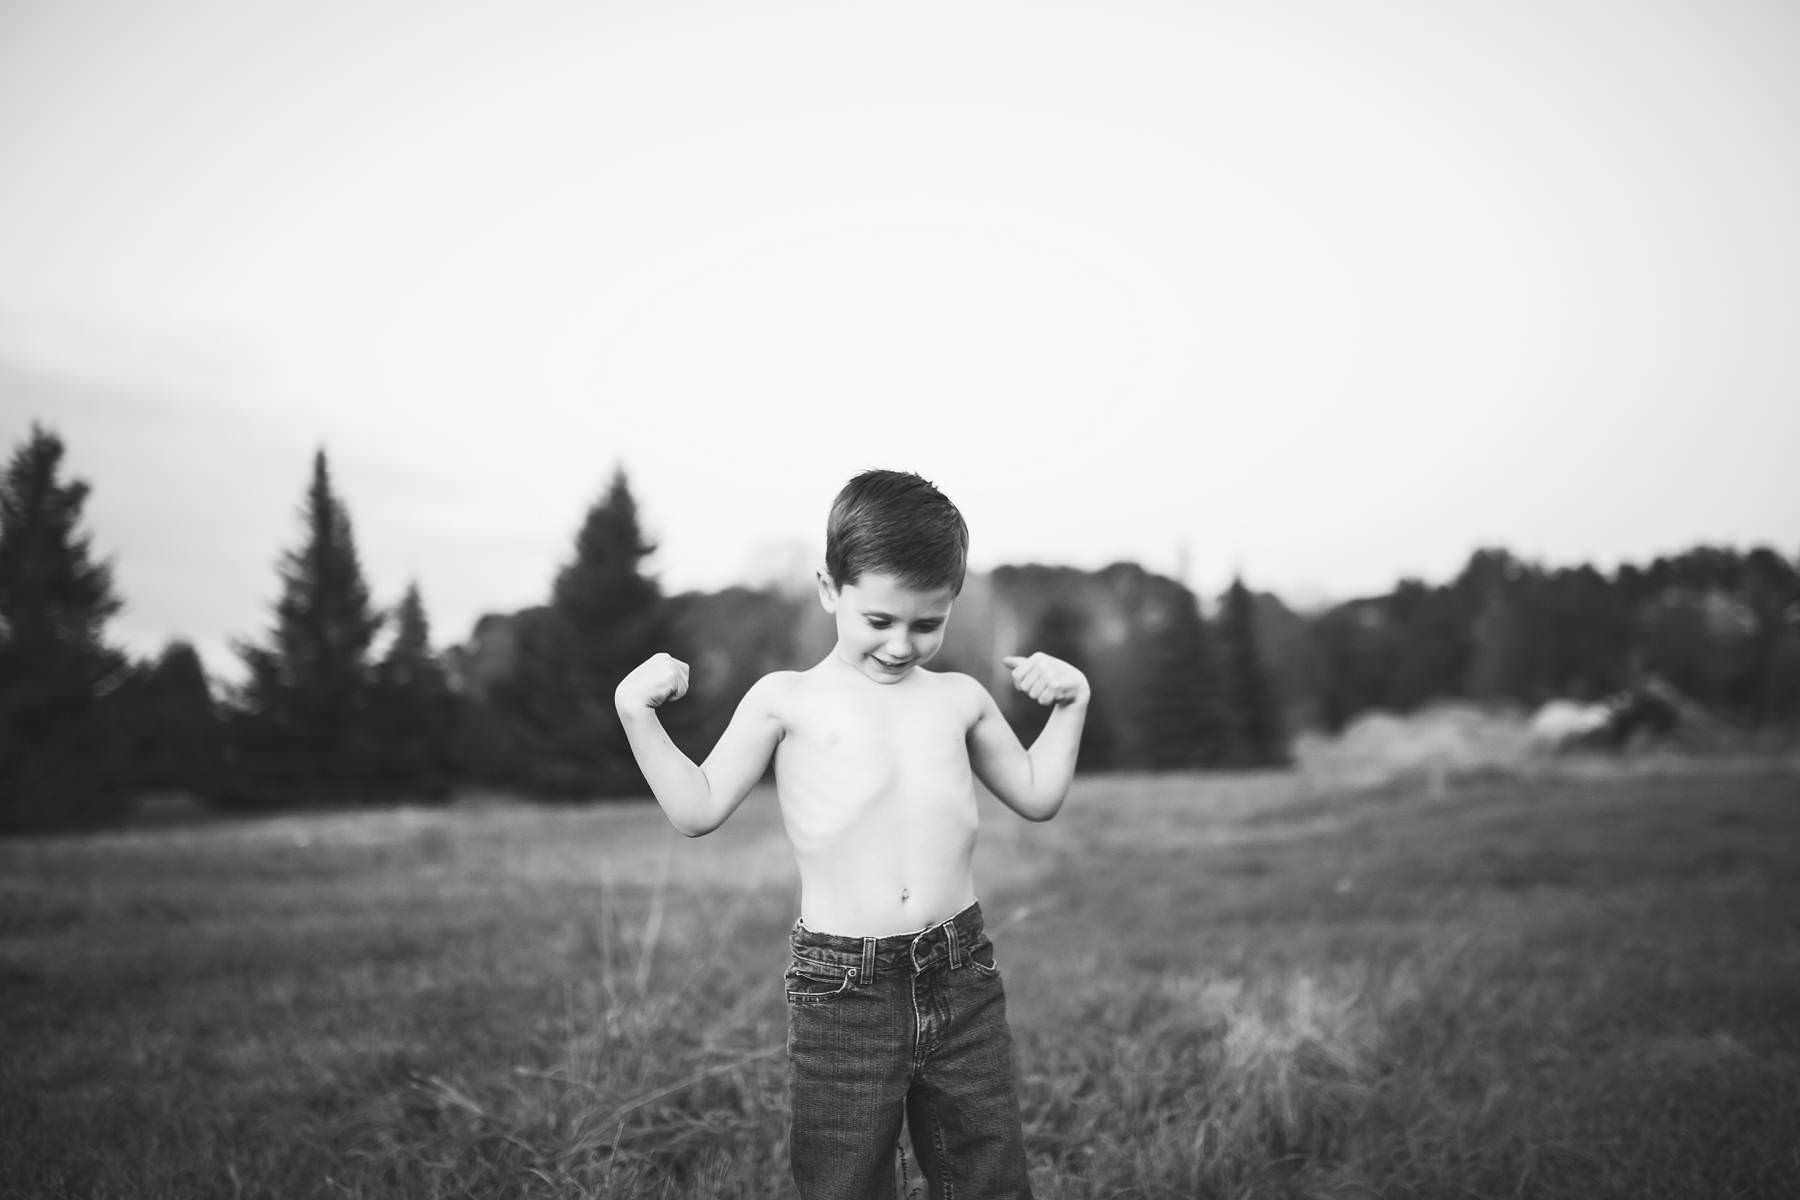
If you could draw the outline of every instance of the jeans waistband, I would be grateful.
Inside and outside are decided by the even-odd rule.
[[[942,961],[955,970],[967,960],[969,950],[984,933],[979,901],[974,903],[949,919],[916,932],[876,938],[862,938],[812,931],[796,920],[790,940],[796,957],[826,968],[857,968],[857,973],[865,982],[883,971],[902,970],[924,971]]]

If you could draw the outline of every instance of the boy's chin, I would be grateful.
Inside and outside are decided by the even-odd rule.
[[[883,684],[892,684],[900,682],[907,678],[919,664],[916,660],[899,667],[893,667],[872,659],[866,659],[861,665],[862,673],[872,681]]]

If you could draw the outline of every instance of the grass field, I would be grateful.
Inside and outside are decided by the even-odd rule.
[[[1033,827],[987,805],[977,876],[1010,997],[1035,1185],[1041,1197],[1707,1197],[1800,1195],[1800,777],[1791,766],[1732,762],[1658,772],[1586,769],[1349,789],[1289,775],[1084,778],[1056,822]],[[0,1195],[92,1197],[359,1196],[787,1196],[781,962],[796,886],[770,794],[760,794],[714,836],[683,840],[648,805],[561,811],[499,804],[189,825],[0,846]]]

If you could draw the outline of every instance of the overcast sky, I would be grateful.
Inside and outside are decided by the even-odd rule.
[[[1216,592],[1233,572],[1300,601],[1383,590],[1404,574],[1447,579],[1481,543],[1552,562],[1639,560],[1701,541],[1800,549],[1800,7],[1783,0],[1032,4],[130,0],[0,0],[0,441],[9,452],[38,419],[65,437],[71,470],[94,484],[88,521],[129,605],[113,634],[140,652],[184,636],[229,670],[228,640],[266,630],[280,552],[295,545],[312,450],[325,445],[380,601],[418,580],[439,642],[461,640],[479,614],[539,602],[616,462],[628,470],[670,591],[804,570],[836,487],[867,465],[918,469],[964,507],[977,567],[1034,560],[1093,566],[1128,557]]]

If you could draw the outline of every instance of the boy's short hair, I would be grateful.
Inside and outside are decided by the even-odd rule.
[[[947,586],[959,595],[964,582],[969,535],[966,523],[957,507],[931,483],[911,472],[868,470],[848,481],[832,503],[826,530],[826,568],[834,586],[852,585],[866,573],[892,573],[906,586],[928,590]]]

